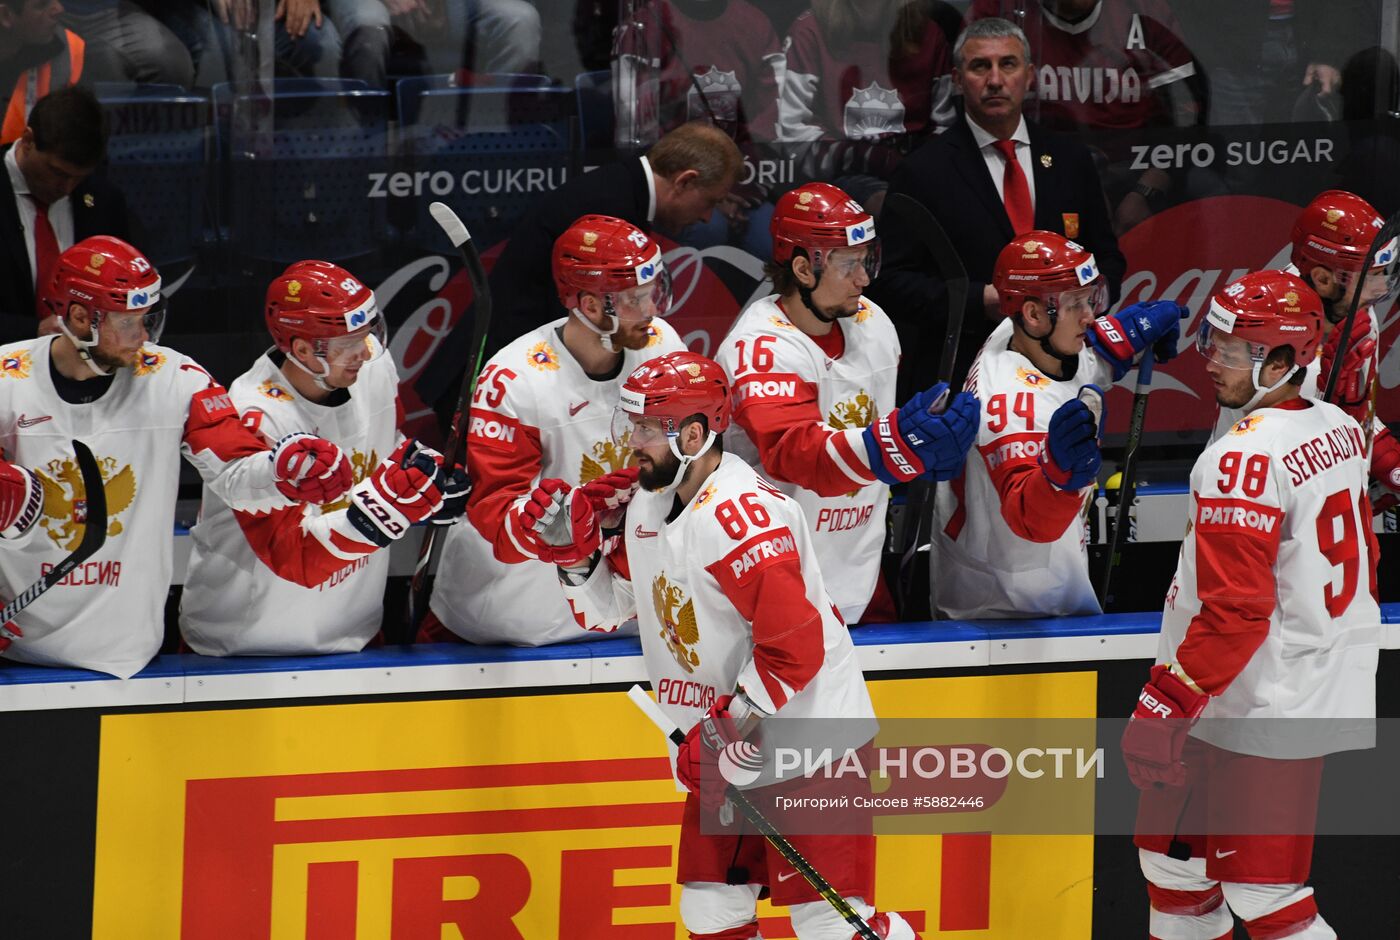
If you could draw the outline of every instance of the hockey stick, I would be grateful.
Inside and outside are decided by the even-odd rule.
[[[454,211],[441,201],[429,205],[429,212],[454,246],[460,250],[465,270],[471,283],[475,300],[473,330],[469,354],[472,358],[460,389],[457,403],[443,451],[445,467],[450,470],[459,449],[465,450],[465,430],[472,396],[484,362],[486,341],[492,313],[492,294],[477,248],[466,227]],[[428,610],[428,571],[436,565],[442,544],[436,537],[439,526],[429,524],[421,542],[409,593],[410,643]]]
[[[85,507],[84,533],[76,549],[7,604],[0,611],[0,638],[16,639],[5,630],[16,615],[65,577],[75,568],[93,556],[106,542],[108,524],[104,482],[98,465],[90,449],[81,441],[74,439],[73,444],[76,462],[84,489]]]
[[[879,940],[879,935],[770,822],[764,817],[759,809],[740,791],[732,786],[727,786],[726,796],[784,858],[856,931],[856,935],[864,940]],[[686,737],[640,685],[633,685],[626,695],[674,744],[681,745]]]
[[[1141,361],[1134,391],[1133,407],[1120,478],[1119,497],[1100,586],[1099,597],[1101,609],[1106,611],[1110,596],[1109,592],[1113,573],[1120,560],[1120,552],[1129,519],[1136,488],[1135,471],[1136,459],[1144,425],[1154,361],[1154,349],[1148,346]]]
[[[969,287],[969,279],[964,265],[946,233],[927,207],[911,197],[901,193],[887,195],[884,206],[885,211],[892,209],[916,232],[935,263],[945,283],[947,302],[947,319],[945,337],[935,381],[951,382],[955,365]],[[909,609],[914,578],[913,566],[923,534],[931,531],[933,504],[931,497],[932,483],[920,477],[909,485],[906,496],[906,530],[912,519],[914,530],[900,562],[899,604],[901,616]]]

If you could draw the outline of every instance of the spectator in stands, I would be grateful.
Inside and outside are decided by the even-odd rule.
[[[1197,66],[1182,39],[1173,13],[1166,0],[1042,0],[1024,5],[1022,27],[1030,40],[1032,58],[1037,68],[1035,85],[1038,123],[1051,130],[1070,134],[1080,129],[1122,131],[1153,127],[1189,126],[1197,122],[1202,106],[1193,84]],[[1102,144],[1109,167],[1105,182],[1119,235],[1164,207],[1169,192],[1185,186],[1185,170],[1172,174],[1158,168],[1131,170],[1131,144],[1140,142],[1140,137],[1104,140]],[[968,22],[1000,14],[1004,0],[974,0],[968,11]]]
[[[36,300],[36,283],[48,274],[61,252],[91,235],[106,234],[126,239],[130,235],[127,207],[122,194],[94,172],[105,156],[108,127],[106,115],[90,90],[70,86],[38,100],[18,141],[1,149],[5,172],[0,175],[0,318],[0,340],[9,341],[35,335],[35,316],[39,317],[39,333],[56,332],[58,320]]]
[[[1077,141],[1049,133],[1024,119],[1021,106],[1036,74],[1023,30],[1003,19],[989,17],[970,24],[954,44],[954,82],[964,101],[965,117],[908,155],[890,180],[890,193],[903,193],[927,207],[955,244],[970,281],[953,384],[960,384],[974,355],[1002,317],[1000,301],[990,279],[999,252],[1015,236],[1037,228],[1081,242],[1095,257],[1108,286],[1111,302],[1116,301],[1126,264],[1111,225],[1098,173],[1088,149]],[[946,284],[916,225],[899,213],[888,213],[879,221],[884,250],[882,272],[866,293],[886,310],[899,331],[905,362],[922,369],[936,361],[945,334]],[[901,373],[901,398],[928,381],[908,368]]]
[[[463,68],[480,73],[535,73],[540,69],[542,31],[540,13],[528,0],[385,0],[396,26],[423,47],[432,69],[439,72],[455,72]]]
[[[653,144],[661,134],[693,119],[709,122],[729,134],[756,166],[766,152],[760,148],[776,137],[778,83],[784,59],[779,38],[766,14],[747,0],[654,0],[637,9],[618,32],[613,68],[617,147],[632,150]],[[772,251],[768,229],[773,209],[766,188],[751,183],[732,192],[709,221],[682,232],[681,241],[699,248],[730,242],[762,258]]]
[[[743,169],[742,155],[732,139],[721,130],[702,122],[690,122],[666,134],[644,156],[628,158],[574,178],[538,201],[525,213],[489,274],[495,306],[487,353],[492,354],[517,336],[566,315],[553,286],[550,258],[554,242],[578,217],[593,214],[617,217],[650,234],[656,230],[674,234],[692,223],[706,220],[735,185]],[[470,318],[464,317],[443,344],[417,387],[425,402],[450,395],[455,400],[471,334]]]
[[[84,80],[93,81],[176,84],[187,88],[193,84],[194,67],[188,50],[168,28],[131,0],[65,0],[62,22],[83,38],[87,45]]]
[[[24,131],[29,114],[36,102],[51,90],[75,83],[83,76],[85,44],[79,36],[61,26],[59,19],[64,9],[58,0],[0,0],[0,93],[7,93],[3,118],[0,122],[0,145],[12,144]]]
[[[331,78],[340,77],[361,79],[378,88],[385,84],[390,42],[390,10],[382,0],[279,0],[274,10],[276,72],[278,76]],[[212,0],[208,5],[167,0],[166,20],[191,51],[199,85],[249,78],[257,63],[251,36],[258,24],[260,0]]]

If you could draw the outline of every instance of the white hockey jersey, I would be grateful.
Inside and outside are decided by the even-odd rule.
[[[45,501],[41,520],[21,538],[0,543],[0,590],[9,598],[26,588],[76,547],[85,529],[85,493],[75,464],[71,439],[83,440],[97,459],[104,477],[109,534],[103,548],[15,618],[24,635],[5,651],[6,658],[33,664],[88,668],[126,678],[141,670],[159,650],[164,634],[164,607],[172,572],[173,528],[181,455],[190,461],[221,500],[249,511],[270,511],[293,505],[275,489],[267,446],[242,425],[226,391],[197,363],[175,350],[153,344],[143,348],[137,367],[118,369],[108,390],[94,402],[73,405],[58,397],[50,372],[51,337],[47,336],[0,348],[0,444],[7,459],[37,472],[44,486]]]
[[[627,507],[624,547],[599,564],[584,585],[562,587],[581,626],[610,630],[634,615],[638,617],[645,667],[662,709],[683,729],[689,729],[719,697],[741,687],[761,710],[789,717],[873,718],[874,713],[849,633],[827,595],[801,508],[733,454],[726,454],[696,495],[668,522],[676,501],[674,494],[639,491]]]
[[[285,511],[305,517],[295,530],[302,534],[300,551],[287,545],[288,526],[277,527],[268,517],[235,512],[206,485],[198,524],[192,529],[192,549],[180,615],[181,632],[192,649],[204,655],[274,655],[360,651],[380,628],[389,561],[388,551],[368,551],[348,559],[324,550],[310,532],[325,515],[346,509],[349,496],[324,506],[296,506]],[[391,356],[382,355],[364,365],[346,400],[334,407],[312,402],[299,395],[268,352],[231,385],[229,394],[245,425],[271,443],[297,430],[311,433],[336,443],[351,463],[355,482],[365,479],[398,446],[398,376]]]
[[[640,364],[657,356],[686,348],[673,328],[660,319],[652,321],[652,342],[642,350],[626,351],[616,377],[600,381],[589,377],[567,350],[558,333],[567,319],[561,318],[519,337],[499,352],[484,366],[472,402],[467,435],[467,467],[473,483],[466,523],[452,527],[446,537],[429,607],[444,625],[468,642],[536,645],[599,637],[577,629],[560,589],[554,565],[538,561],[512,533],[508,516],[526,501],[541,478],[557,478],[576,486],[627,466],[631,449],[611,442],[611,422],[623,379]]]
[[[895,408],[895,386],[901,346],[892,323],[879,307],[863,297],[854,316],[838,320],[834,327],[844,335],[844,351],[833,357],[787,319],[776,294],[752,303],[739,317],[715,357],[731,379],[736,426],[726,436],[726,449],[765,471],[804,511],[829,593],[848,625],[859,622],[876,587],[884,542],[889,488],[872,474],[862,438],[865,427]]]
[[[1256,409],[1201,454],[1191,473],[1190,522],[1164,612],[1157,660],[1176,663],[1212,698],[1192,734],[1215,745],[1241,753],[1280,758],[1302,758],[1373,745],[1380,614],[1375,597],[1377,551],[1368,496],[1364,437],[1359,425],[1336,406],[1297,398],[1276,407]],[[1295,722],[1255,721],[1262,718],[1313,719]]]
[[[1088,383],[1107,390],[1112,381],[1110,367],[1087,346],[1079,355],[1077,372],[1064,382],[1044,375],[1023,355],[1009,348],[1014,326],[1008,318],[994,329],[970,370],[965,388],[979,397],[983,414],[974,449],[960,478],[938,484],[931,556],[932,605],[936,614],[949,618],[1021,618],[1100,613],[1100,608],[1090,581],[1083,512],[1094,486],[1073,493],[1060,490],[1048,481],[1038,464],[1052,414]]]

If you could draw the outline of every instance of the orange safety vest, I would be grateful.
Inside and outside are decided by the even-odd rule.
[[[28,70],[20,76],[5,111],[3,123],[0,127],[0,146],[9,144],[19,139],[26,128],[29,113],[35,103],[55,88],[63,88],[80,80],[84,62],[85,43],[77,34],[65,29],[65,49],[51,60]]]

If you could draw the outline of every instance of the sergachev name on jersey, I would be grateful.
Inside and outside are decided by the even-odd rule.
[[[1314,438],[1291,451],[1282,459],[1291,474],[1291,483],[1295,486],[1347,459],[1361,456],[1366,449],[1360,428],[1354,425],[1331,428],[1323,435]]]
[[[741,407],[748,398],[795,398],[798,382],[795,377],[786,379],[739,379],[735,384],[733,403],[736,408]]]
[[[1027,434],[1006,436],[998,439],[987,445],[979,445],[979,449],[984,456],[989,471],[994,471],[1008,460],[1037,460],[1044,446],[1044,434]]]
[[[716,698],[716,691],[713,686],[695,681],[666,678],[662,678],[657,686],[657,696],[659,704],[696,708],[708,710],[714,703]]]
[[[816,530],[833,532],[851,530],[868,524],[872,518],[875,506],[871,505],[843,508],[823,508],[819,510]]]
[[[1203,531],[1228,529],[1235,530],[1241,529],[1270,536],[1276,534],[1282,514],[1278,509],[1241,500],[1204,498],[1198,500],[1196,525]]]

